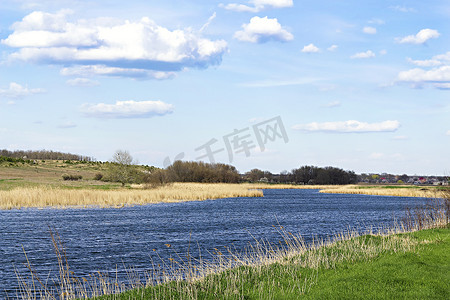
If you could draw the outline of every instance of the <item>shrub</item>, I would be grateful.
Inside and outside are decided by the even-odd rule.
[[[68,181],[68,180],[73,181],[77,181],[82,179],[82,176],[80,175],[71,175],[65,174],[63,175],[62,176],[63,180]]]
[[[103,178],[103,174],[101,173],[97,173],[96,175],[95,173],[94,180],[101,180]]]

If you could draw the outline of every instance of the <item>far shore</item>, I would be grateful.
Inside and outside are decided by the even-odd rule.
[[[146,189],[144,185],[134,185],[124,188],[117,188],[106,190],[97,189],[87,186],[80,188],[69,188],[62,186],[52,186],[42,185],[31,187],[16,187],[9,190],[0,190],[0,209],[43,208],[62,208],[75,207],[79,208],[94,207],[114,207],[118,208],[126,206],[144,205],[148,204],[193,201],[200,201],[210,199],[237,197],[263,197],[263,189],[319,189],[321,193],[346,194],[357,194],[406,197],[440,198],[450,191],[433,186],[423,187],[401,185],[393,186],[335,185],[301,185],[254,183],[231,184],[217,183],[174,183]]]

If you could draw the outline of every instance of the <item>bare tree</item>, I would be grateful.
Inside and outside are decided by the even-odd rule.
[[[128,151],[122,150],[117,150],[113,156],[112,162],[110,166],[108,180],[116,182],[120,182],[124,187],[126,183],[135,182],[139,172],[136,169],[133,164],[133,158]]]
[[[128,151],[124,150],[117,150],[113,156],[113,158],[112,162],[115,163],[122,165],[131,165],[133,162],[133,158]]]

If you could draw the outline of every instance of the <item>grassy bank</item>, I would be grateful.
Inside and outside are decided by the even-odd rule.
[[[36,160],[32,164],[24,163],[0,163],[0,190],[9,190],[17,188],[43,186],[48,186],[61,188],[86,187],[91,187],[107,185],[111,188],[114,187],[120,187],[120,184],[114,184],[93,180],[97,173],[104,173],[106,170],[106,166],[100,163],[90,162],[75,162],[51,160]],[[82,176],[83,180],[79,181],[63,181],[61,176],[65,175]]]
[[[447,299],[450,292],[450,227],[431,229],[410,233],[385,236],[369,235],[355,237],[325,245],[317,245],[309,250],[299,247],[296,252],[287,251],[280,256],[268,257],[263,260],[208,276],[198,280],[176,281],[156,286],[136,289],[119,294],[100,297],[94,299],[295,299],[303,298],[308,299]]]

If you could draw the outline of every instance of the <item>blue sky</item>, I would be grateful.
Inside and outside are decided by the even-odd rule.
[[[214,161],[233,164],[242,172],[255,168],[279,172],[304,165],[333,166],[358,172],[386,172],[399,174],[450,175],[450,159],[448,153],[450,141],[450,8],[448,1],[305,1],[277,0],[211,1],[164,1],[2,0],[0,7],[0,148],[33,150],[46,149],[89,155],[101,160],[109,160],[117,149],[128,150],[139,163],[162,167],[176,158],[195,160],[200,157],[208,163],[205,144],[214,152]],[[268,134],[261,150],[255,128],[262,128],[261,134]]]

